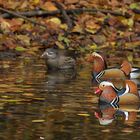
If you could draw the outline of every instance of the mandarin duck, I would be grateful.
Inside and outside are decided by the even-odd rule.
[[[99,95],[99,101],[102,102],[108,103],[117,108],[119,104],[134,104],[139,102],[139,96],[137,86],[134,82],[130,80],[126,80],[125,88],[124,86],[122,89],[118,89],[114,86],[112,82],[106,81],[104,81],[99,84],[99,88],[95,91],[96,92],[94,93]]]
[[[119,69],[117,68],[113,68],[107,69],[106,61],[105,61],[104,57],[103,57],[99,54],[95,52],[93,52],[92,55],[90,55],[87,59],[88,62],[93,63],[92,71],[92,75],[95,80],[99,83],[104,80],[113,79],[119,79],[123,80],[127,78],[125,77],[129,77],[131,70],[132,66],[131,65],[128,61],[124,60],[120,68]]]
[[[43,54],[42,53],[41,58],[44,58],[47,66],[48,68],[48,70],[52,70],[65,69],[75,69],[76,67],[76,62],[75,51],[73,50],[63,50],[52,48],[47,48]]]

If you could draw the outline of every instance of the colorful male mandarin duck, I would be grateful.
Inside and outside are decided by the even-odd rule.
[[[95,78],[95,80],[99,83],[104,80],[113,79],[121,79],[123,80],[127,78],[125,77],[129,77],[131,71],[131,67],[132,68],[130,63],[128,61],[124,60],[120,68],[119,69],[117,68],[113,68],[107,69],[107,67],[105,59],[99,54],[95,52],[94,51],[90,57],[88,57],[87,61],[93,63],[93,67],[92,70],[93,74],[93,78]]]
[[[44,58],[46,62],[46,64],[48,68],[49,69],[53,70],[62,69],[75,69],[76,65],[75,51],[73,50],[64,50],[52,48],[47,48],[43,54],[42,54],[41,58]]]
[[[99,88],[95,91],[95,94],[99,94],[100,98],[99,96],[99,101],[102,102],[108,103],[115,107],[118,107],[119,104],[133,104],[138,103],[140,98],[139,97],[137,86],[134,82],[130,80],[126,80],[126,82],[125,87],[121,89],[118,89],[113,85],[114,84],[108,81],[104,81],[99,84]]]

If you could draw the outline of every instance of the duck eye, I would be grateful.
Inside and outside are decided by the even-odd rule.
[[[48,52],[49,55],[53,55],[55,53],[53,52]]]

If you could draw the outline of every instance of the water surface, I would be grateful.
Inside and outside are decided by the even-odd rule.
[[[37,140],[41,139],[50,140],[91,140],[95,139],[118,140],[131,140],[133,139],[138,140],[140,136],[139,130],[140,128],[140,120],[139,105],[129,106],[121,106],[120,109],[115,109],[109,106],[98,106],[98,97],[93,93],[93,89],[97,87],[97,85],[93,85],[91,81],[91,76],[90,71],[91,67],[89,64],[85,63],[81,66],[77,68],[77,71],[59,72],[53,72],[47,73],[46,68],[44,61],[38,58],[29,58],[19,58],[7,60],[0,60],[0,139],[3,140],[13,139],[14,140]],[[119,57],[115,57],[115,54],[107,55],[108,59],[108,66],[117,66],[122,58],[129,56],[134,65],[138,67],[139,63],[137,57],[133,60],[131,52],[124,52],[125,55],[120,56],[120,52],[117,53]],[[139,80],[136,80],[137,84],[139,85]]]

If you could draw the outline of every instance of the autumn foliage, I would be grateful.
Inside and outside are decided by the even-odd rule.
[[[11,14],[0,9],[1,13],[0,22],[0,51],[7,50],[7,49],[30,53],[35,54],[39,49],[44,48],[51,47],[55,45],[62,49],[67,48],[74,49],[78,49],[81,51],[92,50],[106,48],[118,48],[129,49],[138,48],[140,44],[140,36],[139,38],[140,30],[140,3],[136,0],[85,0],[59,0],[55,1],[47,0],[48,1],[40,0],[23,0],[19,1],[11,0],[0,0],[0,7],[18,14],[17,16]],[[39,13],[39,11],[45,11],[49,12],[49,14],[29,16],[26,12],[34,12]],[[24,12],[24,16],[20,18],[21,13]],[[77,12],[73,11],[77,8]]]

